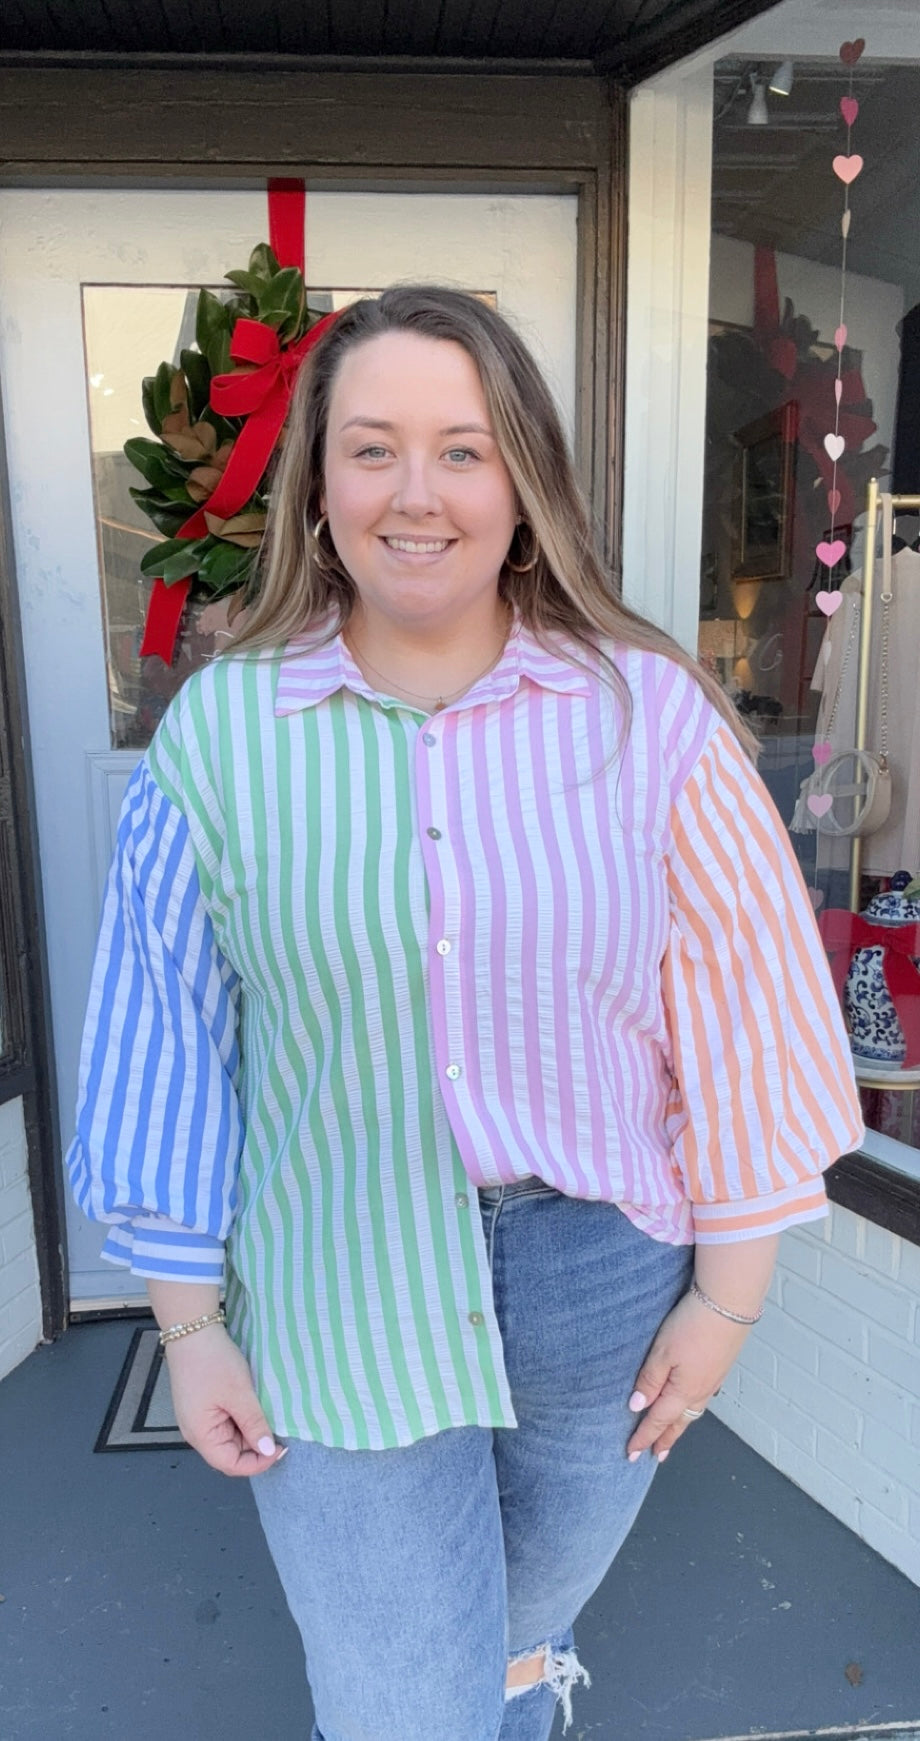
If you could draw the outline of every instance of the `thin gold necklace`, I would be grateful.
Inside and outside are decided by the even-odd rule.
[[[431,711],[439,711],[476,684],[497,664],[505,649],[510,628],[510,621],[499,650],[486,667],[467,682],[459,687],[457,691],[431,698],[409,690],[395,683],[373,665],[364,654],[357,655],[359,662],[380,679],[389,690],[394,689],[411,699],[422,701],[431,707]]]

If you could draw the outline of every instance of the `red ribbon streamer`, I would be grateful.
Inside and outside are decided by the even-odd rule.
[[[295,345],[282,347],[276,331],[262,322],[240,318],[235,325],[230,350],[234,361],[253,365],[211,379],[210,404],[222,416],[247,418],[214,493],[174,535],[180,540],[205,536],[209,530],[204,512],[226,520],[238,512],[258,488],[286,417],[296,377],[304,358],[336,318],[336,311],[320,319]],[[269,224],[271,245],[280,265],[296,265],[303,273],[305,196],[304,183],[277,179],[269,182]],[[168,585],[157,577],[150,597],[140,657],[157,654],[171,664],[181,617],[192,583],[191,578]]]
[[[303,274],[305,270],[305,187],[303,180],[284,178],[271,178],[268,183],[269,211],[269,234],[270,246],[281,267],[294,266]]]
[[[829,956],[831,969],[838,995],[842,998],[846,976],[855,950],[878,944],[883,948],[882,964],[885,983],[900,1022],[906,1045],[904,1065],[910,1068],[920,1063],[920,975],[911,958],[920,956],[920,923],[892,926],[874,924],[845,909],[829,909],[819,916],[819,928]]]

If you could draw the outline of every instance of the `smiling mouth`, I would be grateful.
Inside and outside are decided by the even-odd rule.
[[[456,541],[451,539],[426,540],[401,537],[389,537],[385,536],[382,541],[391,549],[411,554],[440,554]]]

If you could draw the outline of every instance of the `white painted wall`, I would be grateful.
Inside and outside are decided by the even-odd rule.
[[[920,1586],[920,1249],[834,1204],[829,1219],[784,1234],[780,1259],[763,1319],[751,1333],[742,1356],[710,1407],[713,1414]]]
[[[18,1098],[0,1106],[0,1380],[35,1349],[42,1336],[41,1300],[28,1169],[27,1147],[22,1100]]]

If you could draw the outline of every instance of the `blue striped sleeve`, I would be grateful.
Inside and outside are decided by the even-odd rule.
[[[224,1244],[233,1220],[243,1125],[236,1090],[240,1062],[237,1032],[240,980],[219,950],[200,887],[196,859],[184,813],[160,789],[143,761],[129,784],[122,809],[116,849],[106,888],[81,1051],[76,1134],[66,1159],[75,1200],[90,1218],[111,1225],[102,1255],[142,1276],[206,1282],[222,1280]]]

